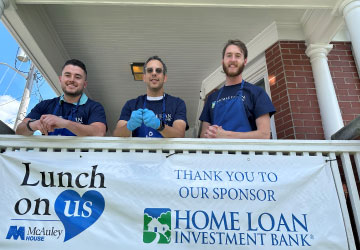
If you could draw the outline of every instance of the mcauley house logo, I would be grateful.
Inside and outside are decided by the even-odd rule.
[[[57,228],[53,226],[49,227],[46,227],[28,226],[29,227],[12,225],[13,226],[10,226],[7,234],[6,239],[10,240],[11,239],[15,240],[36,241],[44,241],[49,237],[53,237],[57,239],[59,239],[63,234],[64,230],[60,229],[55,229]]]
[[[20,227],[14,226],[10,226],[8,233],[6,237],[6,239],[10,239],[13,238],[14,240],[18,240],[19,236],[21,240],[24,240],[25,236],[25,227],[21,226]]]
[[[102,194],[95,190],[89,190],[84,192],[82,196],[75,190],[69,189],[60,193],[55,200],[54,205],[55,212],[64,228],[58,225],[58,220],[44,220],[40,216],[35,219],[27,217],[31,211],[32,215],[43,216],[52,216],[51,205],[51,200],[46,197],[35,199],[35,205],[32,205],[33,201],[27,197],[23,197],[16,202],[14,208],[15,213],[20,217],[11,220],[20,220],[26,224],[16,225],[10,225],[6,238],[7,239],[31,241],[45,241],[52,238],[59,239],[63,238],[65,242],[73,238],[81,233],[94,224],[101,216],[105,208],[105,200]],[[24,178],[20,186],[24,188],[32,187],[41,188],[57,187],[62,188],[76,188],[80,189],[91,188],[105,188],[105,175],[102,173],[96,173],[97,165],[92,166],[92,173],[79,173],[76,178],[73,178],[74,174],[70,172],[62,172],[58,173],[41,171],[41,180],[35,178],[36,175],[32,176],[30,172],[30,167],[31,163],[22,163],[25,167],[25,173]],[[47,221],[46,225],[40,225],[37,222],[35,226],[33,221]],[[63,177],[67,177],[67,181],[63,181]],[[57,180],[54,176],[58,176]],[[50,177],[48,180],[47,175]]]
[[[17,240],[19,239],[29,241],[45,241],[48,237],[52,237],[58,239],[62,236],[64,231],[65,233],[64,241],[67,241],[84,231],[97,221],[104,211],[105,205],[105,201],[100,192],[93,190],[85,192],[82,197],[74,190],[65,190],[57,198],[55,202],[55,211],[63,225],[65,230],[56,227],[52,226],[43,227],[33,226],[22,226],[10,225],[6,238],[8,240],[12,239]]]
[[[144,220],[143,243],[150,243],[169,244],[171,240],[171,209],[167,208],[146,208],[144,211]]]

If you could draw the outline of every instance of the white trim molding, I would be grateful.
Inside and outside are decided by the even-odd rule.
[[[18,14],[16,6],[11,4],[11,5],[5,12],[3,18],[4,23],[20,46],[24,50],[36,67],[43,75],[46,80],[56,93],[60,93],[61,89],[58,83],[58,77],[55,71],[49,64],[43,62],[47,62],[47,58],[38,44],[34,38],[33,35],[27,28],[23,21]]]
[[[307,46],[306,52],[307,56],[311,59],[310,61],[312,62],[317,59],[320,58],[324,58],[327,62],[327,57],[328,53],[332,50],[333,46],[334,45],[328,44],[311,44]]]
[[[9,5],[9,1],[7,0],[0,0],[0,19],[5,9],[8,8]]]
[[[247,8],[290,9],[305,9],[309,8],[314,9],[332,9],[336,2],[336,0],[300,0],[296,1],[278,0],[274,0],[270,1],[266,0],[241,0],[243,1],[235,0],[183,0],[179,1],[165,0],[98,0],[71,0],[73,1],[65,0],[16,0],[16,4],[53,4],[82,5],[130,5],[153,6],[162,6],[185,7],[212,7],[217,8],[221,7],[230,8]]]
[[[344,20],[341,16],[333,15],[331,10],[307,10],[303,16],[301,22],[303,26],[304,33],[307,44],[330,43],[335,36],[341,29],[344,25]]]
[[[336,11],[340,14],[338,15],[344,16],[346,15],[348,11],[349,11],[353,8],[354,8],[359,5],[359,0],[342,0],[336,7],[335,11]],[[350,9],[344,9],[350,4],[352,4]],[[353,5],[354,4],[356,5]]]

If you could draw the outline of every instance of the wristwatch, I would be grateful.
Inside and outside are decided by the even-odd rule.
[[[29,131],[34,132],[36,131],[34,130],[30,127],[30,122],[33,122],[37,120],[35,119],[31,119],[27,121],[29,122],[26,123],[26,125]]]
[[[163,131],[165,127],[165,123],[162,121],[160,121],[160,125],[158,129],[156,130],[159,132]]]

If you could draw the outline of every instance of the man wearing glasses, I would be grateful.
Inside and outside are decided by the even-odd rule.
[[[143,79],[147,86],[147,90],[146,94],[127,101],[123,108],[118,122],[113,134],[114,136],[127,137],[131,135],[134,137],[180,138],[185,136],[185,131],[188,127],[186,115],[186,107],[183,100],[165,93],[163,86],[167,79],[167,68],[164,62],[157,56],[152,56],[144,63],[144,75]]]

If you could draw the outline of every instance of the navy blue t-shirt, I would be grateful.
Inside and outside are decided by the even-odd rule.
[[[70,115],[73,109],[73,117],[76,122],[86,125],[89,125],[95,122],[102,122],[107,126],[106,118],[105,113],[103,106],[99,103],[88,98],[85,104],[79,105],[76,111],[76,105],[64,101],[60,101],[60,97],[56,97],[56,98],[45,100],[37,104],[26,117],[27,118],[36,119],[40,119],[41,116],[45,114],[53,114],[62,118],[67,119]],[[56,104],[60,102],[59,108],[55,114]]]
[[[262,115],[269,113],[270,117],[276,112],[274,107],[268,95],[262,88],[244,81],[243,94],[242,98],[245,110],[252,129],[253,131],[257,129],[256,123],[256,119]],[[214,115],[214,108],[219,92],[219,90],[210,95],[207,100],[204,107],[199,120],[207,122],[213,125]],[[235,98],[238,91],[239,91],[241,87],[240,83],[235,85],[227,86],[222,87],[224,88],[218,101],[219,102],[225,101],[229,99]],[[227,112],[224,109],[223,112]],[[235,116],[234,119],[238,119]]]
[[[169,126],[172,126],[175,120],[182,120],[186,122],[186,131],[189,126],[188,126],[186,114],[186,106],[184,101],[180,98],[171,96],[172,95],[165,94],[165,113],[166,117],[164,123]],[[131,115],[132,111],[139,109],[144,109],[144,101],[147,95],[143,95],[133,99],[127,101],[122,110],[119,120],[123,120],[127,121],[130,120]],[[162,120],[163,106],[163,99],[154,101],[150,100],[146,100],[146,108],[153,111],[158,118]],[[132,136],[137,138],[138,132],[138,128],[133,131]]]

